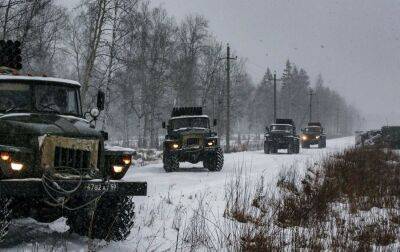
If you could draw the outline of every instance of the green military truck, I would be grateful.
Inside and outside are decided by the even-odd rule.
[[[295,154],[299,153],[300,146],[299,145],[299,137],[296,132],[296,128],[293,119],[276,119],[276,122],[268,127],[266,127],[265,137],[264,144],[264,153],[268,154],[272,153],[273,154],[277,153],[279,149],[286,149],[288,154]]]
[[[220,171],[223,167],[224,159],[223,152],[220,146],[219,139],[216,132],[212,131],[210,124],[210,120],[208,116],[203,114],[201,107],[178,107],[173,109],[171,116],[167,124],[163,122],[163,128],[167,128],[167,133],[163,145],[163,161],[165,172],[172,172],[178,170],[180,162],[184,162],[197,163],[201,161],[203,162],[203,166],[210,171]],[[212,124],[216,126],[217,122],[215,119]]]
[[[134,204],[131,197],[146,195],[147,182],[129,182],[121,180],[131,165],[133,150],[106,146],[105,142],[108,138],[108,133],[94,129],[94,123],[100,112],[104,107],[104,93],[100,91],[97,96],[97,107],[88,112],[92,119],[86,120],[81,106],[80,91],[81,85],[77,82],[63,79],[46,77],[23,76],[15,70],[4,66],[0,70],[0,243],[5,242],[11,219],[31,217],[41,222],[51,222],[63,216],[67,217],[67,222],[72,232],[92,238],[110,240],[123,240],[128,236],[134,220]]]
[[[302,148],[310,148],[311,145],[318,145],[318,148],[326,148],[326,134],[320,122],[310,122],[302,131],[301,138],[301,142]]]

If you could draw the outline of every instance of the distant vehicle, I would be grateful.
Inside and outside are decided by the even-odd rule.
[[[277,153],[279,149],[286,149],[288,154],[299,153],[300,145],[299,137],[296,132],[296,128],[294,123],[292,119],[276,119],[276,123],[272,124],[268,127],[266,127],[265,137],[264,144],[264,153],[268,154],[271,153]]]
[[[301,138],[301,142],[302,148],[310,148],[311,145],[318,145],[318,148],[326,148],[326,134],[320,122],[310,122],[302,131]]]
[[[356,147],[371,146],[377,146],[387,148],[396,149],[400,149],[400,126],[384,126],[379,130],[371,130],[364,132],[359,132],[356,135]]]
[[[67,217],[67,222],[72,232],[92,238],[109,240],[124,240],[129,235],[134,219],[134,204],[131,196],[145,196],[147,191],[147,182],[121,181],[131,165],[134,150],[117,147],[109,147],[104,144],[108,137],[106,132],[95,129],[93,123],[104,108],[104,93],[99,91],[97,97],[97,107],[86,113],[91,116],[91,121],[84,118],[81,105],[80,90],[81,85],[75,81],[48,77],[24,76],[10,66],[15,65],[20,70],[19,63],[8,63],[3,61],[0,70],[0,244],[6,237],[11,219],[30,217],[42,222],[51,222],[63,216]],[[7,59],[20,58],[19,53],[11,54],[14,50],[9,47],[18,47],[18,43],[0,41],[0,55]]]
[[[220,146],[219,139],[216,132],[213,131],[210,126],[210,120],[208,116],[203,114],[201,107],[178,107],[173,109],[171,116],[167,124],[163,121],[163,128],[167,128],[167,133],[163,146],[163,158],[164,170],[167,172],[172,172],[178,170],[180,162],[184,162],[197,163],[203,160],[203,166],[210,171],[220,171],[223,167],[224,159],[223,152]],[[217,126],[217,121],[213,120],[213,125]]]

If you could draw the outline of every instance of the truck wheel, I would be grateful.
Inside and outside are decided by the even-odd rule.
[[[0,244],[4,241],[6,236],[8,232],[11,219],[11,210],[9,207],[11,200],[8,198],[4,197],[0,197]]]
[[[270,153],[270,149],[268,144],[264,143],[264,152],[265,154],[269,154]]]
[[[130,233],[131,230],[134,223],[135,212],[134,211],[135,206],[132,197],[103,196],[96,202],[94,207],[86,207],[82,209],[71,212],[68,216],[67,224],[69,225],[71,232],[94,239],[99,239],[109,241],[121,241],[126,239]]]
[[[165,171],[168,172],[173,172],[179,169],[179,161],[177,156],[167,151],[164,151],[163,162],[163,166]]]
[[[326,139],[321,139],[321,140],[318,145],[319,148],[326,148]]]
[[[287,153],[289,154],[293,154],[294,152],[294,144],[291,142],[290,142],[287,148]]]
[[[297,142],[295,146],[295,150],[294,153],[299,154],[300,152],[300,144]]]
[[[270,153],[276,154],[278,150],[277,149],[275,146],[272,146],[270,149]]]
[[[222,149],[221,148],[217,148],[215,152],[213,153],[208,154],[203,162],[203,166],[210,171],[221,171],[223,167],[224,162],[224,158]]]

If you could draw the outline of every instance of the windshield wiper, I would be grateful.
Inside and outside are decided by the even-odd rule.
[[[44,104],[39,104],[40,108],[40,110],[38,111],[43,112],[51,112],[60,113],[62,112],[52,107],[53,106],[57,106],[56,104],[52,103],[49,104],[43,105]],[[51,111],[44,111],[41,109],[48,109]]]
[[[5,112],[8,113],[12,111],[19,110],[25,110],[27,109],[22,108],[26,106],[26,104],[22,104],[18,106],[16,105],[6,110]]]

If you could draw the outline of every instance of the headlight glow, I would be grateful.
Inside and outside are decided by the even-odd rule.
[[[173,144],[172,145],[173,150],[174,149],[178,149],[179,148],[179,144],[175,143]]]
[[[11,169],[15,171],[21,171],[23,167],[23,164],[19,163],[16,163],[12,162],[11,165]]]
[[[123,171],[123,167],[118,165],[114,165],[113,168],[114,172],[117,173],[121,173]]]
[[[319,139],[320,137],[321,136],[316,136],[316,139]]]
[[[131,157],[129,156],[125,156],[127,157],[123,157],[123,162],[126,166],[127,165],[131,164]]]
[[[10,159],[10,154],[7,152],[1,152],[0,155],[1,160],[6,161]]]
[[[210,141],[206,144],[209,146],[213,146],[214,142],[213,144],[213,141]]]
[[[307,140],[307,136],[303,135],[302,138],[302,140]]]

